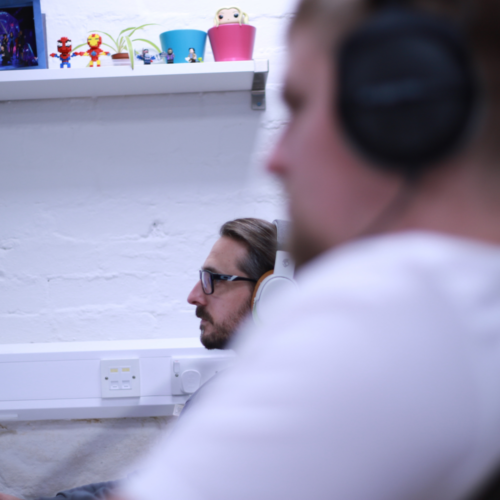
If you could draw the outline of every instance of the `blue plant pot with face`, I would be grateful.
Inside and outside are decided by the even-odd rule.
[[[204,61],[207,33],[199,30],[183,29],[171,30],[160,34],[160,40],[163,52],[169,54],[171,49],[172,54],[163,59],[167,63],[184,63],[199,62],[200,56]]]

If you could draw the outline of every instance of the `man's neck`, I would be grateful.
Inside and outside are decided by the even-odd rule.
[[[493,166],[488,166],[481,162],[475,164],[471,161],[465,161],[444,166],[427,175],[415,188],[415,192],[401,215],[387,228],[389,232],[411,229],[419,229],[440,232],[496,244],[500,244],[500,169]]]

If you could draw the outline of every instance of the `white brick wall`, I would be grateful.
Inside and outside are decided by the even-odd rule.
[[[13,102],[0,102],[0,343],[14,343],[198,336],[198,322],[185,300],[197,277],[197,271],[216,238],[218,227],[226,220],[241,216],[256,216],[271,220],[285,215],[285,202],[276,183],[262,174],[262,164],[287,118],[278,96],[286,55],[284,34],[295,4],[293,0],[243,0],[240,4],[258,30],[254,57],[270,59],[267,112],[251,111],[249,92]],[[130,420],[124,421],[89,421],[0,424],[0,491],[32,498],[81,484],[119,477],[167,423],[161,419]],[[169,1],[151,0],[137,1],[105,0],[93,5],[79,1],[42,0],[42,10],[47,16],[48,51],[54,52],[58,37],[71,36],[74,46],[86,40],[87,30],[100,29],[114,33],[129,26],[156,21],[163,26],[147,28],[143,36],[154,40],[165,29],[185,28],[208,29],[220,4],[212,0]],[[104,430],[97,446],[86,446]],[[68,460],[70,469],[53,473]],[[213,60],[208,43],[206,60]]]

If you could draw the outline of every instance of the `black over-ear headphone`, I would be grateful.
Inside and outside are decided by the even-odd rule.
[[[383,170],[411,176],[417,176],[454,151],[466,137],[471,128],[479,100],[478,83],[464,37],[450,21],[406,7],[407,2],[390,2],[343,41],[337,55],[337,79],[339,87],[335,104],[348,138],[359,150]]]

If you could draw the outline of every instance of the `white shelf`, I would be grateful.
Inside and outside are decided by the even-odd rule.
[[[153,64],[149,66],[137,64],[135,70],[125,66],[76,69],[49,69],[0,71],[0,101],[67,98],[113,96],[228,91],[254,90],[263,93],[268,70],[268,60],[256,60],[254,61],[216,62],[193,64]]]

